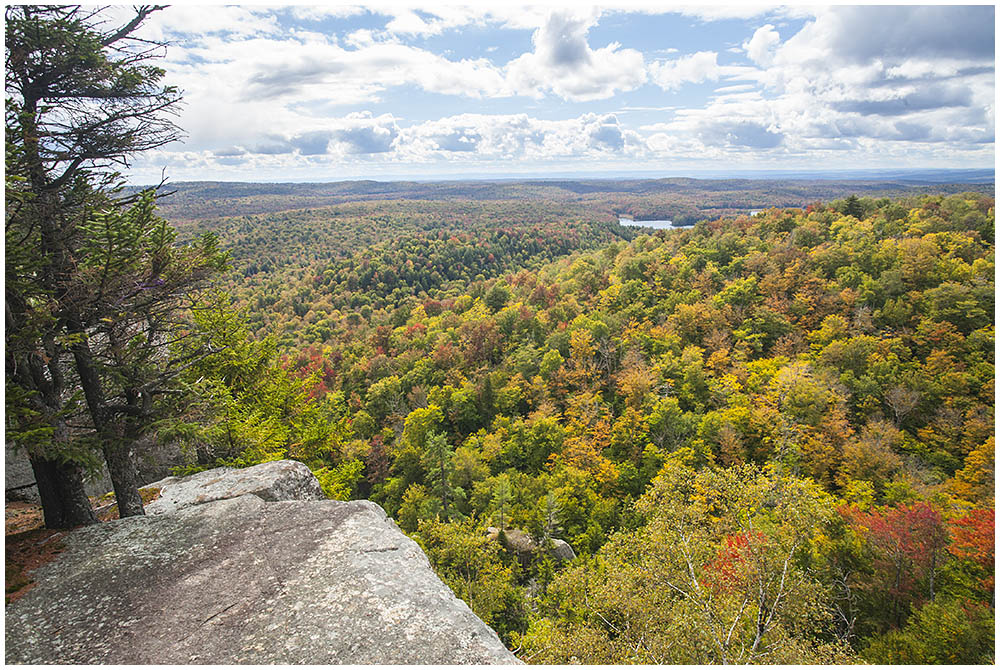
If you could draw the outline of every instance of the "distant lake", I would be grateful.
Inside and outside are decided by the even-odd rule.
[[[657,229],[671,229],[675,228],[671,220],[650,220],[636,221],[632,219],[623,217],[619,217],[619,224],[624,226],[635,227],[647,227]]]

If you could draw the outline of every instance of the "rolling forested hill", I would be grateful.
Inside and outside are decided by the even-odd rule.
[[[506,23],[498,14],[447,16],[407,10],[387,22],[360,14],[215,12],[194,32],[156,5],[111,12],[90,6],[6,6],[5,306],[5,441],[29,462],[37,491],[44,525],[7,544],[7,589],[13,599],[32,587],[30,569],[58,553],[67,528],[106,538],[122,575],[143,575],[163,559],[116,542],[161,490],[141,489],[140,460],[179,474],[293,459],[315,497],[373,500],[422,548],[439,578],[525,662],[563,664],[994,664],[995,660],[995,190],[993,169],[821,172],[826,162],[928,161],[961,154],[971,166],[993,162],[994,13],[817,11],[794,38],[755,15],[736,66],[717,64],[714,50],[660,58],[657,35],[687,30],[691,16],[668,17],[630,33],[650,48],[591,47],[600,17],[551,12],[496,38],[499,61],[462,59],[427,34]],[[344,549],[328,534],[355,522],[326,502],[330,524],[301,535],[283,521],[270,536],[254,519],[218,550],[272,570],[243,539],[257,529],[289,571],[259,580],[251,599],[187,619],[229,625],[244,659],[260,641],[240,623],[247,608],[259,610],[264,645],[285,660],[357,620],[354,594],[325,590],[305,545]],[[567,165],[598,171],[632,155],[648,156],[647,165],[811,165],[821,168],[804,179],[551,179],[310,184],[179,183],[169,197],[119,182],[163,162],[193,174],[227,163],[245,174],[319,174],[313,170],[530,169]],[[96,621],[97,647],[172,649],[196,661],[198,643],[173,634],[181,618],[107,591],[103,563],[76,551],[90,577],[57,560],[70,601],[85,587],[91,599],[43,610],[52,627],[27,644],[35,658],[60,634],[62,661],[78,652],[81,616]],[[286,630],[304,600],[283,609],[274,591],[312,591],[336,625]],[[135,586],[161,604],[199,587],[168,570]],[[215,525],[173,543],[176,555],[194,555],[227,528],[219,506],[201,516]],[[792,111],[806,101],[828,122],[803,124],[751,102],[765,94]],[[117,525],[96,526],[113,513],[109,497],[91,501],[83,484],[103,469],[110,473]],[[168,41],[192,93],[189,116],[162,60]],[[412,607],[386,602],[371,610],[370,624],[406,618]],[[296,40],[270,64],[246,50],[290,36]],[[397,626],[413,659],[427,641]],[[734,24],[715,34],[719,54],[734,42]],[[594,53],[613,64],[614,75],[585,65]],[[378,591],[393,577],[356,570]],[[900,27],[888,40],[867,28],[881,22]],[[231,99],[216,83],[248,81]],[[673,222],[660,229],[622,224],[620,220]],[[384,657],[357,639],[358,658]],[[466,659],[468,636],[446,643]],[[680,95],[694,105],[659,114]],[[413,547],[372,558],[393,563]],[[726,85],[735,76],[767,87]],[[629,118],[602,111],[624,105]]]
[[[547,201],[555,203],[577,203],[601,214],[627,213],[640,218],[666,218],[682,225],[694,224],[699,219],[744,213],[748,210],[772,207],[803,207],[813,202],[845,197],[852,194],[895,197],[922,193],[993,192],[993,183],[941,183],[928,180],[931,175],[916,175],[912,179],[902,176],[891,179],[805,179],[795,180],[741,179],[707,180],[686,178],[615,180],[526,180],[430,182],[397,182],[353,181],[313,184],[304,183],[264,184],[229,182],[178,182],[170,185],[171,196],[160,200],[161,213],[176,224],[222,216],[260,214],[362,201],[402,200],[453,201]]]
[[[162,427],[162,437],[187,441],[198,456],[193,468],[291,457],[309,464],[330,496],[374,499],[423,546],[440,576],[527,661],[564,663],[849,662],[984,662],[993,654],[994,358],[994,201],[980,192],[853,198],[706,220],[681,230],[647,231],[617,226],[613,213],[644,201],[626,193],[570,196],[562,184],[491,187],[549,189],[561,198],[391,197],[291,210],[188,221],[183,232],[217,231],[233,258],[227,288],[241,317],[205,309],[200,322],[225,324],[226,349],[189,369],[189,391],[202,400]],[[757,194],[723,192],[714,203],[758,207]],[[556,540],[568,544],[577,558],[553,550]]]

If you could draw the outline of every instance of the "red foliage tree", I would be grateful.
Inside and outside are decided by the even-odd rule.
[[[766,542],[765,536],[759,531],[749,531],[726,536],[724,545],[711,562],[705,565],[703,581],[707,587],[717,592],[729,592],[740,588],[745,584],[748,568],[748,564],[752,562],[754,557],[754,548]]]
[[[989,591],[993,591],[995,580],[995,509],[977,509],[951,523],[952,543],[949,547],[949,552],[957,558],[971,560],[988,574],[980,579],[982,586]]]
[[[892,612],[897,624],[901,624],[910,607],[934,598],[934,582],[940,561],[940,554],[947,544],[948,536],[945,524],[939,512],[924,501],[910,505],[901,505],[864,512],[846,507],[841,509],[841,514],[866,538],[873,553],[874,574],[872,588],[888,595]]]

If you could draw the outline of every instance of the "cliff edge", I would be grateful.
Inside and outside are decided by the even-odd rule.
[[[219,471],[163,481],[163,503],[149,516],[118,520],[73,531],[65,537],[66,552],[34,573],[37,586],[6,609],[6,663],[228,664],[518,664],[496,635],[434,575],[424,553],[372,502],[304,499],[267,502],[258,490],[268,468],[282,475],[282,485],[265,489],[298,490],[288,484],[289,472],[305,467],[283,462],[261,465],[256,477],[248,471]],[[312,498],[316,490],[306,477],[301,489]],[[226,481],[237,481],[225,498]]]

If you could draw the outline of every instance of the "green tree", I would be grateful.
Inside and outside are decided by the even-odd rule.
[[[454,466],[453,461],[454,449],[449,443],[445,435],[431,430],[426,435],[423,446],[422,462],[427,473],[426,479],[431,493],[439,497],[442,504],[443,515],[446,521],[449,517],[449,502],[453,504],[457,491],[450,482],[450,477]]]
[[[506,285],[500,282],[496,282],[486,295],[485,302],[492,312],[495,313],[501,310],[510,298],[510,292]]]
[[[175,231],[162,219],[156,217],[152,192],[143,192],[136,203],[124,210],[114,207],[96,212],[82,225],[73,289],[80,296],[73,305],[85,333],[70,333],[74,364],[88,408],[90,420],[105,453],[122,517],[142,513],[142,503],[137,494],[138,480],[131,458],[137,444],[161,415],[162,398],[176,394],[178,377],[196,362],[217,353],[212,333],[201,331],[192,311],[210,308],[203,303],[204,293],[213,275],[225,268],[226,255],[219,251],[215,236],[208,233],[192,244],[177,246]]]
[[[928,664],[992,664],[994,658],[995,636],[994,610],[981,603],[948,598],[940,598],[928,603],[912,614],[904,627],[873,638],[861,654],[866,661],[877,664],[903,664],[907,665]]]
[[[6,204],[5,295],[5,383],[6,439],[28,453],[41,500],[46,525],[53,529],[93,523],[97,521],[84,489],[85,466],[97,467],[99,463],[93,450],[76,439],[70,428],[71,419],[80,411],[78,397],[69,392],[73,382],[67,379],[65,342],[60,336],[46,292],[38,279],[46,265],[38,252],[40,242],[38,229],[19,215],[33,196],[25,189],[26,180],[15,175],[10,163],[20,150],[8,140],[5,181]]]
[[[169,115],[180,99],[177,89],[160,84],[165,71],[150,64],[161,52],[159,45],[134,37],[134,32],[157,7],[138,7],[129,21],[111,26],[100,10],[79,7],[11,6],[5,10],[5,98],[6,164],[9,177],[18,180],[20,195],[6,211],[8,240],[35,250],[39,257],[31,273],[15,267],[20,280],[6,290],[8,333],[15,332],[7,367],[30,372],[8,375],[19,386],[14,396],[36,404],[33,416],[48,423],[54,438],[32,461],[37,472],[66,469],[65,474],[46,477],[53,484],[40,486],[47,523],[58,525],[93,522],[92,515],[79,513],[80,483],[69,471],[76,467],[65,449],[65,408],[50,399],[65,398],[74,387],[80,389],[113,479],[121,515],[143,513],[125,420],[136,403],[126,403],[124,410],[107,391],[94,350],[94,326],[103,319],[114,318],[89,291],[95,287],[77,261],[85,241],[97,233],[90,224],[102,218],[109,229],[142,219],[141,229],[157,227],[142,202],[136,207],[111,199],[109,189],[118,179],[112,168],[126,164],[132,155],[167,144],[180,136]],[[147,257],[142,280],[161,280],[163,258]],[[28,380],[32,370],[45,373],[46,381]],[[46,364],[30,362],[41,355]],[[70,358],[76,377],[70,379]]]
[[[827,589],[810,575],[810,547],[820,538],[833,513],[830,497],[809,481],[780,476],[775,468],[761,471],[752,466],[697,473],[673,461],[636,506],[649,523],[639,531],[617,534],[588,565],[570,569],[551,582],[545,612],[561,612],[560,621],[532,627],[525,641],[526,649],[546,661],[567,661],[571,655],[583,662],[624,663],[829,662],[844,658],[843,651],[824,642]]]
[[[505,473],[496,477],[491,504],[496,511],[500,531],[505,530],[510,517],[510,506],[512,497],[511,490],[511,484],[509,475]]]
[[[843,202],[841,212],[846,215],[860,219],[864,217],[864,208],[860,200],[856,195],[852,194]]]
[[[549,491],[542,501],[541,508],[542,513],[541,538],[543,546],[547,546],[556,536],[561,530],[561,520],[562,512],[557,497],[553,492]]]
[[[494,629],[506,644],[512,644],[513,635],[524,631],[527,626],[526,598],[522,588],[518,584],[517,563],[505,564],[499,544],[493,540],[472,520],[457,522],[421,521],[415,537],[426,553],[437,574],[480,618]]]

